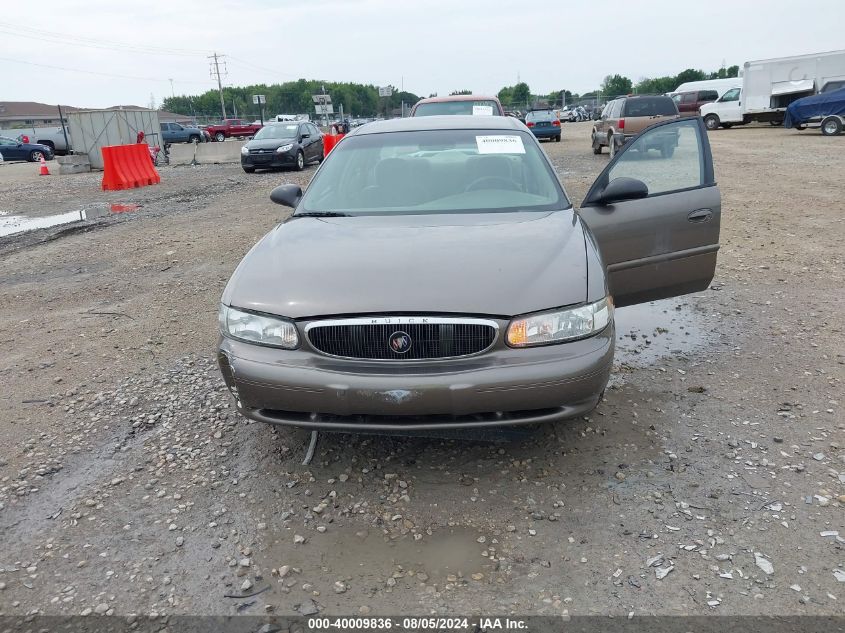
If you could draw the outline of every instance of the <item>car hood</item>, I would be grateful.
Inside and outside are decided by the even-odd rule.
[[[297,142],[295,138],[288,139],[254,139],[247,142],[246,147],[251,150],[256,149],[268,149],[273,150],[284,145],[293,144]]]
[[[226,305],[295,318],[348,314],[403,313],[451,313],[508,316],[585,302],[587,294],[587,262],[583,227],[572,209],[550,212],[428,215],[375,217],[292,218],[273,229],[247,254],[228,283],[222,299]]]

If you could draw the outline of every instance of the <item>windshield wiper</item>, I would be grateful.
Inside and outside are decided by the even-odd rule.
[[[341,212],[327,211],[318,211],[314,212],[295,213],[292,217],[350,217],[350,214],[345,213]]]

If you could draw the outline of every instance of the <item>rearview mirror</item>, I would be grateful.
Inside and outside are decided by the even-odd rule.
[[[276,187],[271,191],[270,198],[274,203],[293,208],[295,208],[302,197],[302,190],[299,185],[291,184],[287,184]]]
[[[305,139],[310,137],[310,134],[308,133],[302,133],[301,135],[301,139]]]
[[[644,198],[648,196],[648,188],[645,183],[637,179],[626,177],[618,177],[609,182],[596,201],[600,204],[609,204],[622,201]]]

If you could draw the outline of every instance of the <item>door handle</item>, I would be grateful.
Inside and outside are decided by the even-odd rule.
[[[701,208],[693,211],[688,214],[688,221],[697,223],[709,221],[712,216],[712,209],[708,208]]]

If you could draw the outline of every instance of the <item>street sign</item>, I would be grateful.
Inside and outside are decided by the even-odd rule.
[[[257,105],[262,104],[262,105],[266,103],[266,96],[264,95],[252,95],[252,100],[253,104]]]
[[[329,114],[334,114],[333,104],[324,104],[326,105],[316,104],[315,107],[315,111],[317,115],[323,116]]]
[[[392,96],[392,90],[393,92],[392,86],[386,86],[382,87],[378,87],[378,96],[381,97],[388,97]]]
[[[331,96],[327,94],[316,94],[312,96],[312,100],[314,104],[331,104]]]

